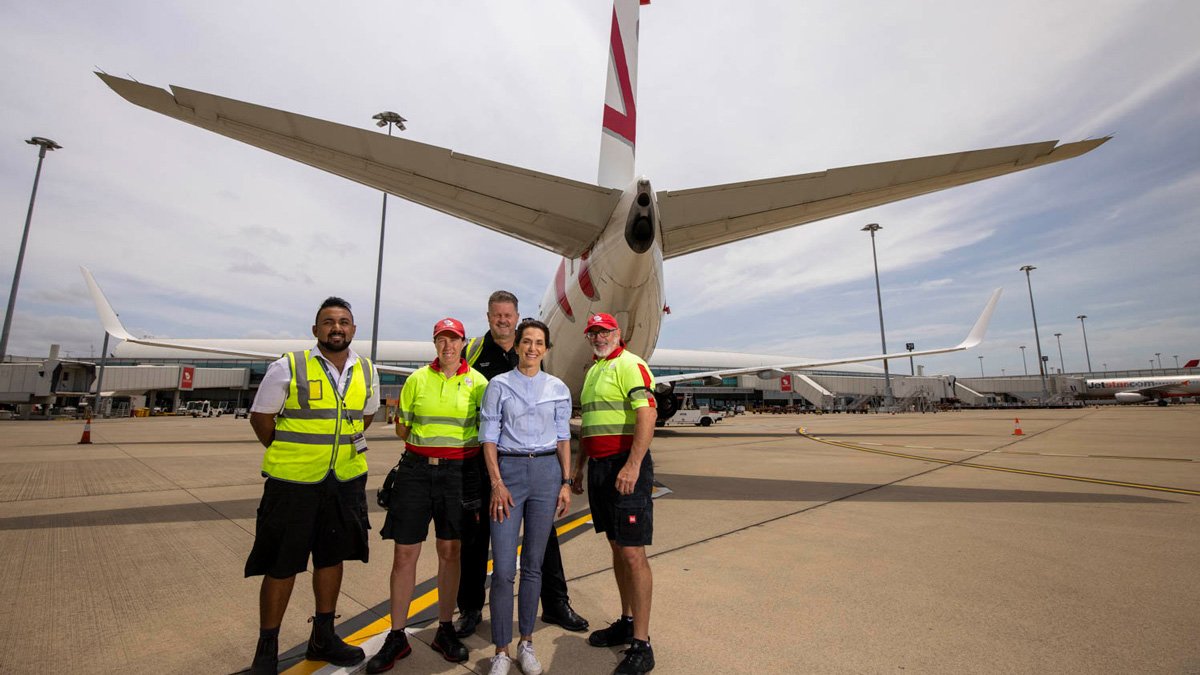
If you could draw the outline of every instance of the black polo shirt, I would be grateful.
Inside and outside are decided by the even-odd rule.
[[[503,349],[493,340],[489,330],[482,338],[483,342],[482,350],[477,360],[472,366],[490,380],[503,373],[512,370],[517,366],[519,359],[514,344],[513,348],[507,351]],[[461,354],[466,358],[466,346]]]

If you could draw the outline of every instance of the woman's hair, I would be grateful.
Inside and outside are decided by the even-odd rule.
[[[544,323],[536,319],[526,318],[521,321],[516,330],[515,340],[518,345],[521,341],[524,331],[530,328],[540,329],[543,333],[545,340],[546,348],[549,349],[552,347],[548,326]]]

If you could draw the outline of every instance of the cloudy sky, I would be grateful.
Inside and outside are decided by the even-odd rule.
[[[1115,139],[1082,158],[729,245],[665,263],[670,307],[659,346],[827,357],[878,352],[878,329],[867,222],[882,223],[877,242],[889,347],[931,348],[960,341],[994,287],[1006,288],[986,342],[975,351],[925,359],[930,371],[978,376],[981,356],[987,374],[1021,373],[1023,343],[1034,366],[1034,337],[1023,265],[1030,264],[1043,350],[1058,367],[1057,332],[1068,372],[1085,369],[1079,314],[1085,314],[1093,368],[1147,368],[1158,351],[1165,366],[1199,356],[1200,132],[1200,4],[1191,1],[1027,0],[734,2],[658,0],[641,12],[638,168],[660,191],[763,178],[871,162],[1054,139],[1066,142],[1115,133]],[[514,2],[109,2],[0,0],[0,129],[0,288],[7,297],[36,162],[36,149],[22,140],[45,135],[65,147],[46,158],[8,352],[41,356],[53,341],[80,358],[99,353],[102,334],[77,267],[90,266],[132,333],[168,337],[305,337],[312,309],[326,294],[341,294],[356,304],[361,341],[370,333],[381,196],[378,192],[133,106],[91,74],[96,69],[160,86],[173,84],[365,128],[374,113],[390,108],[409,119],[408,138],[589,183],[595,180],[611,6],[602,0]],[[447,314],[463,317],[470,331],[483,330],[484,298],[497,286],[515,291],[532,314],[558,261],[553,255],[393,197],[389,202],[381,338],[423,339],[432,321]]]

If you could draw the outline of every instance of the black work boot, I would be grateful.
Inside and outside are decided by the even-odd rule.
[[[616,675],[636,675],[649,672],[654,668],[655,664],[652,647],[649,642],[631,638],[628,649],[624,650],[624,658],[618,665],[615,671]]]
[[[365,654],[361,648],[346,644],[336,633],[334,629],[334,614],[331,612],[326,614],[319,613],[311,619],[313,626],[306,652],[306,659],[313,661],[323,661],[340,666],[353,666],[364,660]]]
[[[589,628],[589,622],[573,610],[568,600],[549,603],[543,602],[542,622],[558,625],[566,630],[574,632],[583,632]]]
[[[478,626],[482,620],[481,610],[461,610],[458,624],[455,629],[456,636],[460,638],[464,638],[474,634]]]
[[[261,631],[254,658],[248,673],[252,675],[275,675],[278,671],[278,628],[273,631]]]

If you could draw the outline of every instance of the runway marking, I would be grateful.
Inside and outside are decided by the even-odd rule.
[[[348,644],[359,646],[380,634],[391,630],[392,626],[390,614],[375,620],[343,639]],[[438,601],[438,592],[436,587],[412,600],[409,606],[408,620],[436,605]],[[311,675],[329,666],[328,663],[303,659],[291,667],[281,672],[287,675]],[[578,517],[556,528],[556,535],[562,536],[593,521],[589,510]],[[348,670],[338,669],[329,671],[330,673],[343,672],[356,672],[357,665]],[[486,566],[489,574],[493,571],[493,561],[490,557]]]
[[[871,448],[823,438],[798,430],[797,433],[806,438],[830,445],[865,452],[921,461],[1010,473],[1037,476],[1065,480],[1180,494],[1200,496],[1200,491],[1172,487],[1111,480],[1006,467],[951,460],[889,451]]]
[[[1183,462],[1200,462],[1200,460],[1189,458],[1111,455],[1101,454],[1083,454],[1043,452],[998,449],[990,452],[997,454],[1010,454],[1030,456],[1037,456],[1114,459],[1137,460]],[[989,452],[981,449],[910,445],[881,443],[877,442],[859,441],[858,444],[882,447],[892,447],[914,449],[929,449],[939,451],[944,451],[974,453],[980,453]]]

